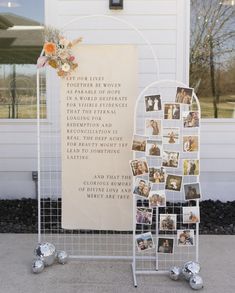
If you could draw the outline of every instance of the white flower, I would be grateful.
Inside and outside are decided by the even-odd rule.
[[[66,39],[63,37],[61,37],[59,41],[59,44],[64,46],[67,47],[70,42],[70,41]]]
[[[66,59],[70,56],[69,55],[68,51],[63,49],[59,49],[57,52],[57,55],[62,59]]]
[[[66,63],[65,62],[62,66],[62,70],[66,72],[68,72],[70,69],[70,65]]]

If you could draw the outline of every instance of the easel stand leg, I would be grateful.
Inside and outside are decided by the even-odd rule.
[[[133,281],[134,287],[137,288],[137,282],[135,268],[134,263],[132,263],[131,267],[132,267]]]

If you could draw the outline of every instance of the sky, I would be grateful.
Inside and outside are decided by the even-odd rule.
[[[0,0],[0,13],[13,13],[39,22],[42,23],[44,22],[44,0],[14,0],[12,1]],[[9,1],[10,2],[12,3],[12,7],[7,7]],[[14,7],[14,6],[18,6],[19,7]]]

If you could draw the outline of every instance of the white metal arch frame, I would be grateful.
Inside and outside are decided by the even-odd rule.
[[[59,28],[63,31],[66,31],[66,28],[73,23],[75,23],[85,19],[98,18],[110,19],[118,22],[124,24],[131,29],[142,39],[144,44],[147,45],[151,52],[155,64],[156,70],[156,79],[159,79],[159,64],[157,56],[151,43],[145,36],[136,26],[131,23],[127,21],[114,16],[98,14],[88,15],[74,18],[68,22],[64,25]],[[41,142],[40,133],[40,69],[37,69],[37,153],[38,175],[38,242],[41,243],[41,188],[40,190],[41,182],[41,164],[40,160],[41,156],[41,150],[40,146]],[[131,257],[113,256],[106,256],[102,257],[98,256],[90,256],[92,257],[87,258],[93,258],[102,259],[100,258],[109,259],[131,259]],[[43,56],[45,50],[42,50],[40,56]],[[79,256],[70,256],[73,258],[79,258]],[[85,258],[82,255],[81,258]]]
[[[136,238],[135,240],[136,233],[136,205],[137,201],[135,196],[133,196],[133,245],[132,243],[133,251],[132,269],[133,277],[133,282],[135,287],[137,287],[137,275],[160,274],[167,274],[169,270],[158,270],[158,255],[152,256],[136,256]],[[163,80],[158,80],[151,83],[142,90],[138,97],[135,105],[134,118],[134,134],[137,134],[137,122],[138,118],[137,109],[148,90],[152,88],[165,88],[164,84],[172,85],[176,87],[186,87],[187,89],[188,85],[178,80],[165,79]],[[155,270],[145,270],[147,269],[138,270],[136,264],[138,260],[155,261],[156,267],[155,265]],[[199,223],[196,223],[196,234],[195,257],[195,261],[199,262]],[[193,91],[193,98],[196,102],[197,110],[196,110],[199,114],[199,119],[201,119],[201,109],[200,104],[198,98]],[[200,160],[200,123],[199,125],[197,134],[198,136],[198,146],[199,146],[197,154],[197,159]],[[156,237],[158,234],[158,220],[156,220]],[[196,200],[196,206],[199,206],[199,200]],[[133,159],[136,159],[135,154],[133,154]],[[197,177],[199,183],[199,174]],[[169,263],[169,269],[172,264]],[[158,212],[155,216],[158,217]],[[158,91],[156,94],[160,94]],[[143,109],[143,113],[146,111]]]

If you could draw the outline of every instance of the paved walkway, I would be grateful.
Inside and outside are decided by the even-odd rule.
[[[133,287],[130,263],[126,261],[71,261],[66,265],[55,265],[47,269],[42,273],[38,275],[31,274],[32,251],[37,241],[36,235],[18,234],[0,234],[0,293],[97,293],[133,293],[131,292],[140,293],[175,293],[194,292],[185,281],[176,282],[172,281],[166,276],[138,276],[138,288]],[[235,236],[200,236],[200,256],[202,269],[201,274],[204,280],[205,288],[198,292],[207,293],[235,293]]]

